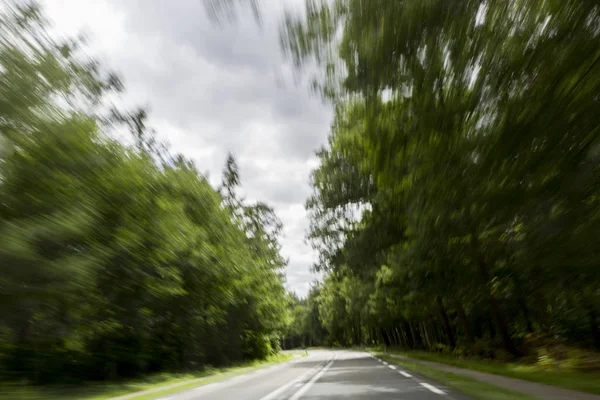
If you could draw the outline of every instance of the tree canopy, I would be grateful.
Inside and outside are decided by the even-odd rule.
[[[529,353],[534,341],[552,340],[600,349],[600,274],[598,249],[600,169],[600,10],[595,2],[577,1],[384,1],[338,0],[334,1],[307,1],[305,16],[288,15],[283,34],[283,46],[298,68],[314,75],[314,87],[336,110],[327,146],[317,152],[321,164],[312,174],[313,194],[306,204],[312,224],[308,237],[321,256],[313,268],[328,273],[317,295],[318,311],[330,343],[352,344],[383,343],[416,348],[447,347],[458,351],[495,356],[519,356]]]
[[[76,40],[58,41],[50,36],[40,8],[8,4],[0,19],[0,235],[0,372],[5,379],[26,379],[36,383],[128,377],[150,372],[199,368],[205,364],[220,365],[266,356],[279,350],[279,338],[289,321],[283,271],[287,261],[281,255],[279,242],[282,225],[271,207],[264,203],[250,203],[239,197],[239,172],[233,156],[228,157],[222,187],[214,189],[191,161],[180,155],[172,155],[159,144],[148,127],[146,111],[114,110],[102,113],[105,94],[123,88],[117,77],[77,50],[81,44]],[[134,145],[126,146],[107,133],[118,124],[130,128]]]

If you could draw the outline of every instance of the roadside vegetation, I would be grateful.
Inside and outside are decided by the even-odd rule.
[[[40,393],[29,385],[57,384],[75,385],[111,381],[117,394],[120,382],[138,379],[142,388],[163,376],[168,383],[199,372],[272,357],[281,349],[308,346],[383,346],[403,349],[415,357],[597,393],[600,318],[600,7],[590,0],[540,1],[463,0],[459,1],[307,0],[306,13],[287,16],[282,37],[283,48],[300,72],[316,73],[313,87],[335,110],[327,145],[317,151],[319,164],[310,177],[313,191],[306,204],[310,226],[308,237],[319,257],[313,268],[324,276],[304,298],[287,294],[283,284],[286,261],[280,253],[281,223],[270,205],[241,198],[240,174],[234,156],[227,157],[221,184],[214,188],[196,164],[162,145],[149,124],[146,110],[116,108],[109,99],[125,89],[117,76],[86,56],[80,40],[52,37],[39,6],[7,1],[0,14],[0,371],[1,389]],[[414,365],[439,380],[468,381]],[[465,391],[476,391],[478,383],[467,382]],[[127,140],[114,139],[127,130]]]
[[[284,276],[285,259],[279,254],[282,225],[270,206],[261,202],[249,202],[240,197],[239,173],[234,157],[228,156],[220,186],[213,187],[197,165],[179,154],[171,154],[149,126],[145,109],[118,109],[109,101],[124,88],[118,77],[87,57],[82,43],[72,38],[57,38],[50,34],[40,6],[8,1],[0,12],[0,379],[3,391],[14,385],[66,384],[71,385],[109,380],[115,382],[141,378],[139,388],[171,374],[204,371],[270,357],[279,352],[279,338],[289,322]],[[91,385],[89,391],[128,390],[137,384]],[[127,138],[117,141],[113,137],[128,131]]]
[[[257,360],[241,363],[235,366],[218,368],[206,367],[201,371],[182,373],[163,373],[148,375],[143,378],[118,382],[89,382],[85,384],[69,385],[49,385],[41,386],[21,385],[14,383],[8,383],[0,385],[0,394],[7,399],[38,400],[44,399],[53,400],[75,399],[88,400],[108,399],[119,396],[131,394],[130,400],[136,400],[153,399],[207,384],[249,372],[271,365],[288,361],[294,357],[290,353],[280,353],[269,357],[264,360]],[[134,393],[151,390],[151,393],[142,393],[136,396]]]
[[[431,379],[444,385],[456,391],[467,395],[474,399],[481,400],[540,400],[534,397],[510,390],[505,389],[469,378],[431,368],[415,362],[407,360],[403,360],[379,354],[380,358],[392,364],[397,365],[409,371]]]
[[[491,360],[468,358],[459,358],[451,354],[435,353],[420,351],[408,351],[393,349],[387,349],[387,353],[396,354],[419,360],[431,361],[463,368],[535,382],[562,387],[568,389],[596,394],[600,394],[600,373],[597,366],[589,369],[576,368],[577,362],[586,362],[575,355],[570,359],[565,359],[562,364],[553,366],[532,362],[527,363],[524,359],[513,362],[504,362],[496,360]],[[593,352],[594,362],[598,361],[598,354]],[[589,354],[585,354],[587,361],[591,362]]]
[[[313,194],[306,203],[311,225],[307,236],[320,256],[313,268],[324,275],[305,299],[296,299],[291,311],[295,317],[286,341],[305,345],[388,346],[421,353],[407,353],[471,368],[598,393],[600,334],[600,211],[600,28],[600,10],[596,4],[578,1],[375,1],[342,0],[307,2],[305,16],[289,15],[283,39],[287,53],[299,69],[315,79],[314,87],[336,110],[327,144],[316,153],[321,163],[312,173]],[[323,67],[313,77],[315,66]]]

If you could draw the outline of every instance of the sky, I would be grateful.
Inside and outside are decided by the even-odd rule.
[[[258,26],[249,12],[242,11],[237,23],[217,25],[208,17],[202,0],[42,0],[42,4],[59,35],[85,34],[88,41],[86,53],[100,59],[104,65],[120,74],[126,89],[120,101],[129,106],[146,106],[150,112],[149,122],[160,138],[169,144],[172,153],[180,153],[193,160],[200,171],[208,172],[210,181],[216,186],[219,182],[227,153],[231,152],[237,159],[243,188],[248,200],[261,200],[271,205],[283,223],[282,254],[290,260],[286,271],[288,288],[303,296],[307,294],[310,283],[316,278],[309,270],[317,255],[304,240],[308,224],[304,203],[310,194],[309,173],[318,165],[314,150],[325,144],[332,115],[331,109],[319,99],[310,95],[308,88],[296,79],[292,66],[280,51],[278,30],[284,8],[300,11],[304,0],[262,1],[262,27]]]

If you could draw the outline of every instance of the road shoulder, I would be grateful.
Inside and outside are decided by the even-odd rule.
[[[460,395],[465,395],[473,399],[480,400],[540,400],[537,397],[521,393],[484,382],[424,365],[415,360],[409,359],[401,359],[390,355],[376,354],[378,358],[405,370],[415,377],[422,378],[425,382],[432,380],[443,385],[442,390],[446,387]]]
[[[401,355],[389,354],[388,356],[398,360],[408,361],[419,364],[426,367],[431,368],[478,381],[516,392],[531,396],[545,400],[600,400],[600,396],[588,393],[575,391],[545,384],[522,380],[489,373],[466,369],[435,362],[414,359]]]

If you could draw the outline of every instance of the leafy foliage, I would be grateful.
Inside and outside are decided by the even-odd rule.
[[[329,272],[318,297],[319,314],[331,342],[400,344],[412,348],[449,348],[485,356],[521,355],[550,340],[600,348],[600,281],[598,265],[600,126],[600,10],[596,3],[579,1],[509,2],[497,0],[437,1],[383,1],[338,0],[333,2],[307,1],[305,17],[287,16],[283,43],[298,67],[320,65],[315,86],[337,109],[327,147],[317,153],[321,162],[313,175],[314,194],[306,204],[311,217],[310,239],[321,255],[315,269]]]
[[[105,92],[121,88],[113,74],[103,72],[96,62],[86,60],[76,50],[78,42],[58,43],[48,35],[40,10],[35,6],[19,7],[8,4],[0,22],[0,133],[2,140],[0,165],[0,364],[5,378],[45,382],[126,377],[154,371],[198,368],[206,364],[221,365],[244,359],[262,358],[278,350],[278,338],[288,322],[283,271],[286,262],[279,253],[280,222],[271,208],[264,203],[250,204],[236,196],[239,176],[234,158],[228,158],[222,191],[215,190],[189,159],[169,155],[147,127],[145,111],[113,112],[112,123],[127,123],[135,140],[132,148],[111,139],[105,132],[107,120],[93,112],[102,101]]]

